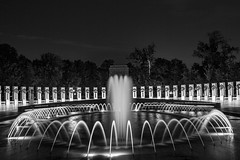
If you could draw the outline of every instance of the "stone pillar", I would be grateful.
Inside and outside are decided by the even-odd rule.
[[[141,86],[141,98],[145,98],[145,86]]]
[[[106,87],[102,87],[102,92],[101,90],[102,95],[102,99],[106,99]]]
[[[212,83],[212,89],[211,87],[212,91],[212,101],[215,102],[216,101],[217,93],[217,83]]]
[[[93,97],[94,99],[98,99],[98,89],[99,88],[95,87],[93,89]]]
[[[165,88],[165,99],[169,99],[170,97],[170,89],[169,85],[166,85]]]
[[[88,99],[86,100],[90,99],[89,92],[90,94],[89,87],[85,87],[85,99]]]
[[[173,99],[178,99],[178,86],[177,85],[173,85]]]
[[[137,87],[134,86],[133,89],[133,93],[132,91],[133,97],[133,98],[137,98]]]
[[[34,104],[34,87],[29,87],[28,90],[29,88],[28,93],[29,104],[31,105]]]
[[[37,87],[37,100],[38,104],[41,104],[42,103],[42,99],[41,94],[42,94],[41,87]]]
[[[240,98],[240,81],[237,81],[236,84],[236,93],[237,99],[239,102]]]
[[[82,98],[82,94],[81,87],[77,87],[77,100],[81,100]]]
[[[194,84],[189,84],[189,100],[193,100],[194,96]]]
[[[26,88],[27,87],[23,86],[21,88],[21,95],[22,105],[25,106],[26,106]]]
[[[10,104],[10,94],[11,90],[10,92],[10,86],[5,86],[5,100],[6,106],[9,106]]]
[[[64,102],[65,102],[65,98],[66,100],[65,95],[65,87],[61,87],[61,101]]]
[[[49,87],[45,87],[44,89],[45,91],[44,90],[45,97],[44,95],[45,99],[45,103],[49,103]]]
[[[234,90],[233,83],[234,82],[228,82],[228,88],[227,86],[228,92],[228,101],[232,101],[233,99],[233,95],[234,91],[233,88]]]
[[[181,85],[181,100],[185,100],[186,98],[186,85]]]
[[[157,99],[161,99],[162,97],[161,90],[161,86],[157,86]]]
[[[73,101],[73,94],[74,92],[73,87],[69,87],[69,101]]]
[[[153,98],[153,86],[149,86],[149,98]]]
[[[2,104],[2,98],[1,100],[2,94],[2,90],[0,85],[0,107]]]
[[[12,90],[13,88],[13,95],[14,105],[17,106],[18,106],[18,95],[19,91],[18,90],[18,86],[13,86]]]
[[[196,88],[197,92],[197,100],[200,101],[201,101],[202,93],[202,84],[197,84]]]
[[[223,101],[225,96],[225,82],[221,82],[219,85],[220,95],[220,101]]]
[[[204,100],[207,101],[208,101],[209,93],[210,93],[209,90],[209,83],[205,83],[204,86]]]
[[[57,102],[57,87],[52,87],[52,94],[53,102]]]

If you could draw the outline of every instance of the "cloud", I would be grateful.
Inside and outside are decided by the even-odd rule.
[[[20,34],[22,35],[16,35],[16,37],[21,39],[28,40],[39,40],[46,39],[46,38],[38,36],[34,36],[24,35]]]
[[[123,49],[119,48],[111,46],[107,46],[97,45],[89,44],[82,42],[74,41],[63,39],[57,39],[45,37],[35,36],[28,35],[22,34],[17,34],[16,37],[23,40],[43,40],[47,42],[47,43],[51,43],[59,45],[64,45],[77,47],[89,49],[94,50],[111,51],[121,50]],[[1,31],[0,34],[1,36]]]
[[[53,40],[53,43],[57,44],[66,45],[74,46],[79,47],[91,49],[98,50],[118,50],[120,49],[115,47],[109,46],[104,46],[96,45],[88,44],[80,42],[67,40],[60,39],[62,40]]]
[[[52,40],[53,43],[58,44],[69,45],[74,46],[78,46],[80,45],[76,42],[68,40],[60,39],[62,40],[59,39],[57,40]]]

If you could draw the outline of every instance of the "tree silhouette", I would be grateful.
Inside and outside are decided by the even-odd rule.
[[[20,79],[19,75],[21,71],[19,67],[18,66],[18,55],[16,49],[8,44],[0,44],[0,76],[1,74],[0,79],[1,85],[18,85],[20,81]]]
[[[140,49],[135,48],[134,52],[130,53],[128,57],[129,62],[128,64],[130,75],[133,79],[134,85],[138,86],[143,85],[168,85],[188,83],[199,83],[225,81],[236,81],[240,79],[240,62],[236,62],[235,52],[236,54],[239,48],[231,46],[227,40],[222,35],[219,31],[215,31],[208,34],[208,42],[199,42],[196,50],[194,50],[193,55],[201,59],[201,64],[194,63],[189,71],[185,63],[178,59],[167,60],[167,59],[154,57],[155,52],[155,45],[151,44],[144,48]],[[9,85],[10,86],[16,85],[21,86],[50,86],[48,87],[59,86],[73,87],[82,86],[80,87],[106,86],[109,75],[109,67],[114,64],[114,60],[108,59],[104,60],[102,64],[98,67],[94,62],[88,61],[84,62],[79,59],[73,61],[67,60],[63,60],[55,54],[51,53],[46,53],[41,55],[40,59],[36,59],[32,61],[22,55],[18,55],[16,49],[8,44],[0,44],[0,85],[3,86]]]
[[[150,80],[151,70],[152,64],[154,60],[155,46],[154,44],[150,44],[152,45],[148,45],[146,48],[140,49],[135,48],[135,51],[131,53],[130,54],[128,58],[139,73],[140,77],[137,79],[139,80],[138,82],[142,84],[147,84]]]
[[[156,81],[156,83],[161,84],[169,84],[171,77],[170,78],[171,74],[170,75],[171,71],[170,69],[171,67],[171,62],[168,60],[161,58],[157,58],[154,63],[153,67],[152,68],[152,79],[155,79]]]
[[[35,80],[34,85],[43,86],[50,86],[50,87],[54,86],[58,86],[61,84],[62,74],[62,60],[56,55],[52,53],[45,53],[47,54],[42,54],[40,60],[37,60],[39,59],[33,61],[33,66],[35,75],[34,82]]]
[[[208,34],[208,43],[205,43],[200,41],[198,44],[197,49],[193,51],[193,56],[200,58],[202,60],[201,64],[203,68],[205,77],[208,82],[220,80],[229,80],[231,73],[230,75],[231,69],[230,69],[234,64],[235,56],[234,54],[238,52],[238,48],[236,47],[232,47],[219,31],[215,31]]]
[[[170,70],[171,79],[169,84],[179,84],[183,83],[187,81],[188,72],[189,72],[187,67],[186,64],[183,63],[183,61],[175,58],[170,61],[171,65]]]
[[[114,64],[114,60],[110,59],[106,60],[104,60],[102,64],[100,66],[98,70],[99,70],[101,85],[103,86],[107,86],[108,79],[109,75],[109,70],[110,66]]]
[[[34,71],[32,66],[32,62],[24,56],[22,55],[21,54],[18,58],[18,65],[19,73],[18,71],[19,75],[18,73],[19,80],[19,84],[17,85],[20,85],[31,86],[34,80]]]
[[[177,59],[173,59],[170,61],[166,59],[161,58],[157,58],[154,63],[153,65],[152,72],[152,79],[158,84],[166,84],[170,85],[184,83],[188,82],[189,71],[186,65],[181,60]]]
[[[61,81],[62,81],[61,85],[66,86],[75,86],[75,82],[76,74],[74,64],[72,61],[68,60],[63,60],[62,63],[62,77]]]
[[[74,86],[83,86],[84,84],[84,62],[80,60],[76,60],[73,62],[75,78],[73,84],[74,82]]]
[[[97,65],[94,63],[90,61],[86,61],[84,64],[84,72],[83,77],[84,75],[84,80],[83,84],[86,86],[92,87],[95,86],[99,86],[99,79],[100,81],[99,74],[97,69]]]

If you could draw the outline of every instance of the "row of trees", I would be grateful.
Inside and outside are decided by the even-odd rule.
[[[52,53],[46,53],[41,55],[40,59],[38,59],[31,61],[22,55],[18,55],[16,50],[8,44],[0,44],[0,85],[4,86],[7,85],[14,86],[12,85],[23,86],[60,86],[93,86],[100,85],[105,86],[107,82],[108,74],[108,68],[115,62],[112,60],[105,60],[99,68],[94,62],[87,61],[85,62],[79,60],[72,61],[68,60],[63,60],[58,56]]]
[[[196,50],[193,51],[193,56],[200,58],[201,62],[193,64],[190,69],[189,69],[184,62],[178,59],[167,60],[162,58],[154,58],[155,48],[154,44],[142,49],[135,49],[135,51],[130,54],[129,58],[131,61],[130,69],[132,77],[133,77],[135,84],[149,84],[153,85],[160,84],[171,84],[206,83],[226,81],[235,81],[240,80],[240,61],[237,61],[236,55],[240,48],[231,46],[226,38],[225,39],[219,31],[215,31],[208,34],[208,42],[204,42],[200,41],[197,46]]]
[[[154,44],[149,45],[145,48],[141,49],[135,49],[128,57],[129,62],[128,66],[130,70],[130,75],[133,79],[134,85],[149,85],[195,83],[215,82],[224,81],[233,81],[240,80],[240,62],[236,60],[235,53],[239,52],[237,47],[232,47],[219,31],[215,31],[208,34],[209,42],[199,42],[196,50],[193,51],[193,55],[201,59],[201,63],[194,63],[189,70],[184,62],[178,59],[169,60],[162,58],[157,58],[153,55],[156,53]],[[40,58],[32,61],[22,55],[18,55],[16,49],[8,44],[0,44],[0,85],[37,86],[77,86],[106,86],[109,72],[109,67],[114,64],[114,60],[104,60],[102,64],[98,67],[94,62],[88,61],[84,62],[80,60],[76,60],[72,61],[68,60],[64,60],[52,53],[48,53],[42,54]]]

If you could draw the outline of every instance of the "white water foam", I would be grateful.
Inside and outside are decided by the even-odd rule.
[[[112,106],[114,113],[114,119],[116,122],[118,137],[122,139],[124,138],[126,134],[127,122],[129,120],[130,106],[132,100],[131,96],[132,82],[131,78],[127,76],[119,76],[115,75],[115,76],[109,78],[108,87],[109,92],[108,90],[109,96],[108,94],[108,99],[112,105]]]

